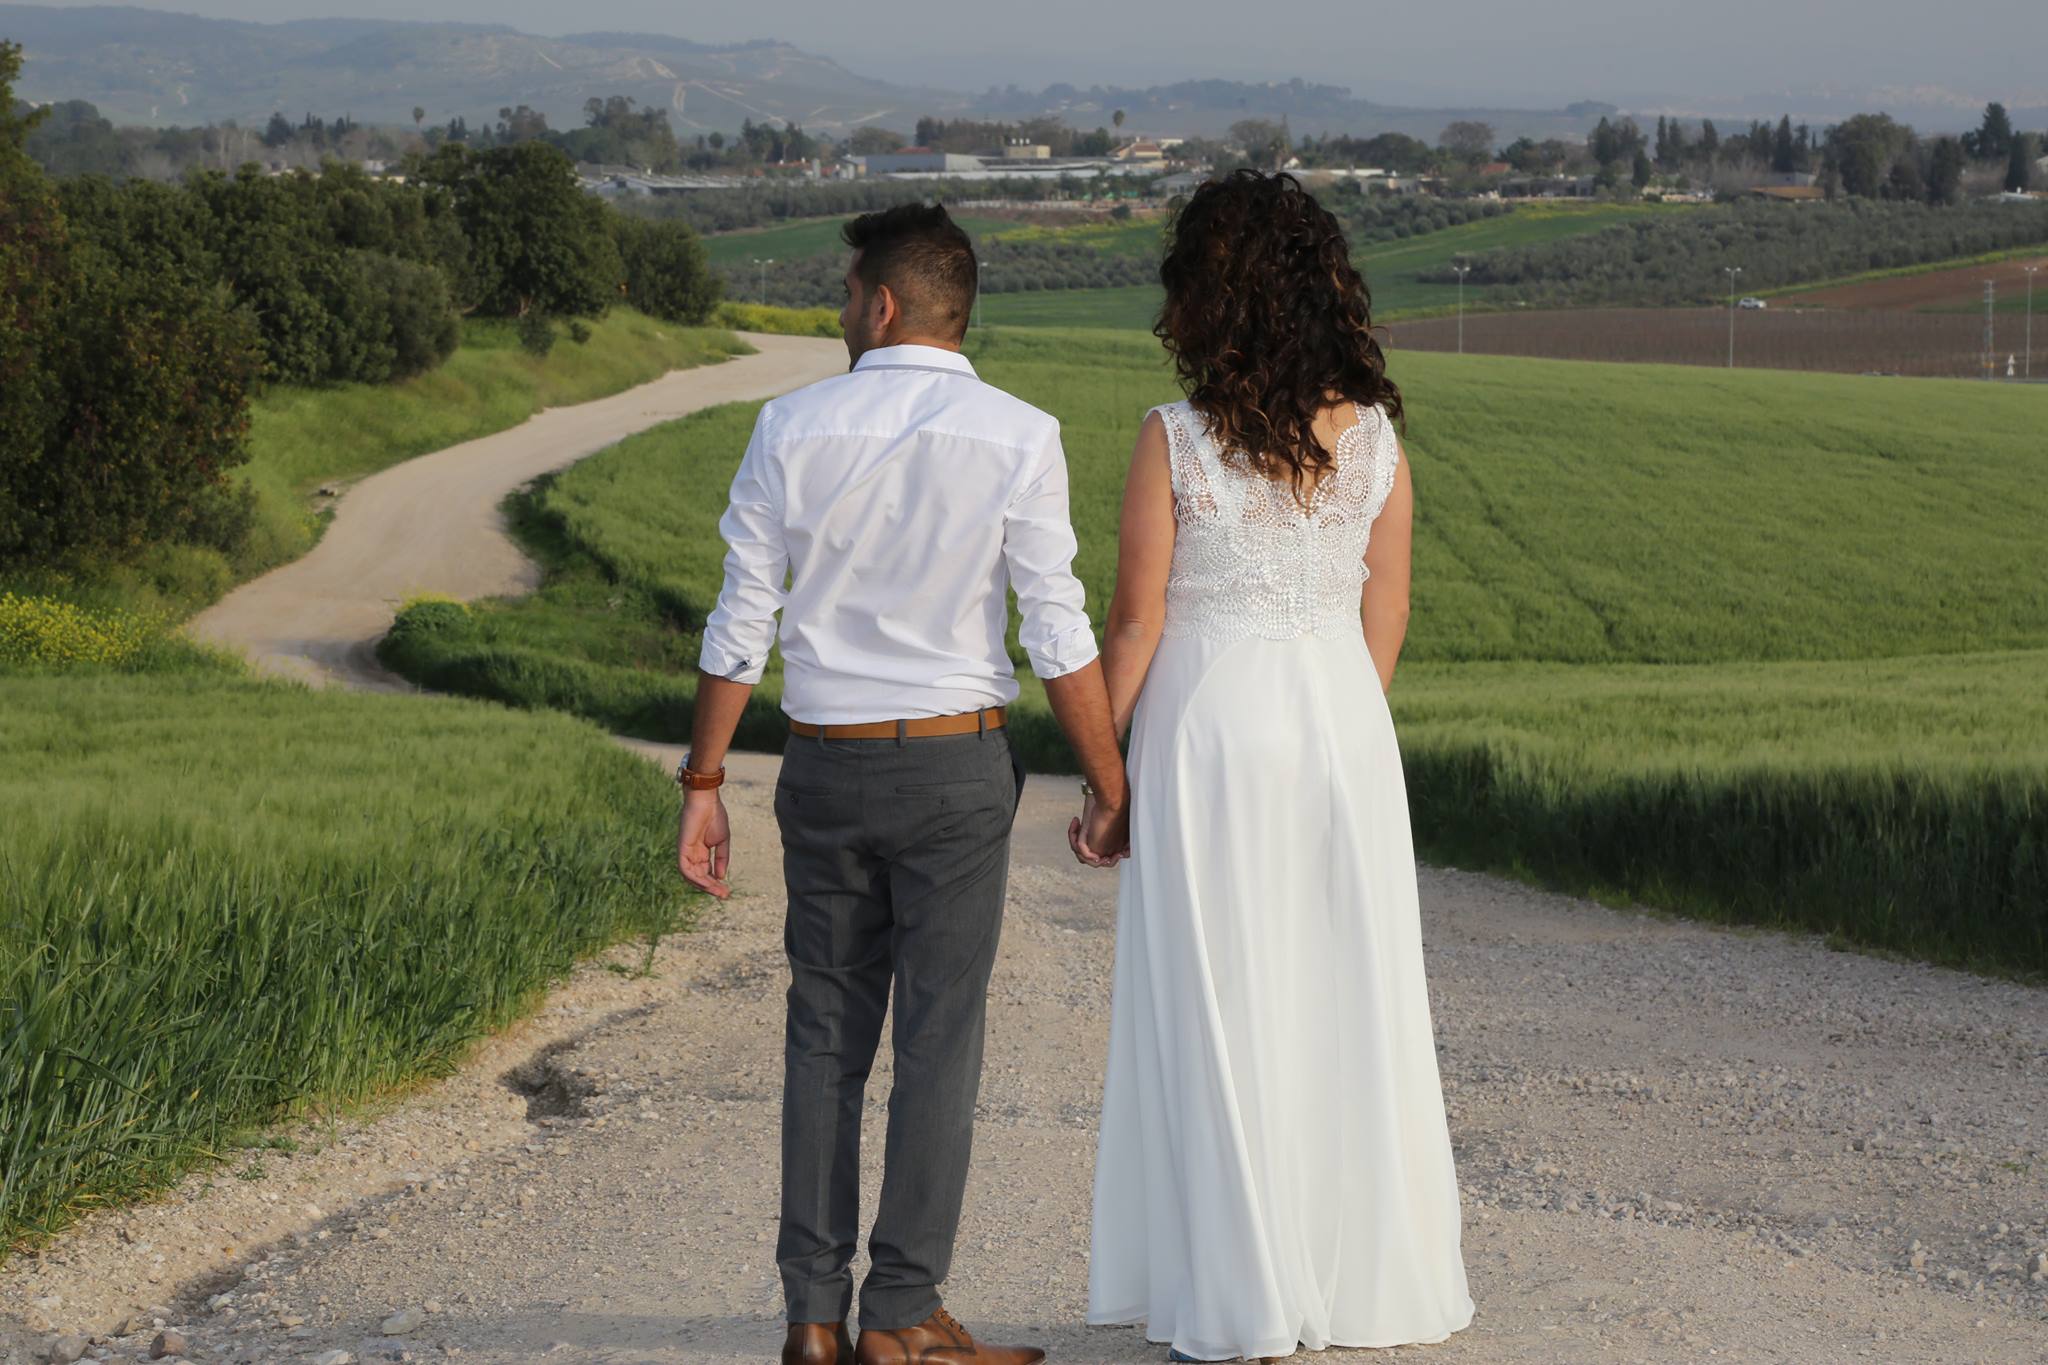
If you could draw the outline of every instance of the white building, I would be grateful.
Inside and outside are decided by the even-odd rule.
[[[906,173],[923,174],[977,171],[982,168],[982,159],[975,156],[945,152],[919,147],[910,147],[895,152],[869,154],[864,160],[866,173],[873,175],[882,175]]]

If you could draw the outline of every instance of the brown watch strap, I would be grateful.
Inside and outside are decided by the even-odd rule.
[[[724,783],[727,770],[722,766],[713,773],[698,772],[685,766],[678,770],[677,781],[685,790],[696,791],[716,789]]]

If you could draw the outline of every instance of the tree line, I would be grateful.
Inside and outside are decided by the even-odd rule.
[[[1973,187],[1980,192],[2036,189],[2036,166],[2048,137],[2015,130],[2003,104],[1989,103],[1978,127],[1958,136],[1927,137],[1883,114],[1860,114],[1824,128],[1793,123],[1789,115],[1724,131],[1711,119],[1659,118],[1653,134],[1628,117],[1604,116],[1584,139],[1519,137],[1501,146],[1487,123],[1461,119],[1446,126],[1435,145],[1401,133],[1293,137],[1285,121],[1242,120],[1220,141],[1193,140],[1182,151],[1220,167],[1244,164],[1273,169],[1293,161],[1308,170],[1371,166],[1397,174],[1442,176],[1458,191],[1482,189],[1494,164],[1527,176],[1591,175],[1601,190],[1648,189],[1660,182],[1676,188],[1738,193],[1763,176],[1809,175],[1831,197],[1913,200],[1942,205],[1958,203]]]
[[[679,323],[705,320],[719,296],[700,241],[687,225],[624,217],[583,191],[568,156],[540,142],[480,150],[453,144],[411,161],[406,183],[374,178],[347,163],[329,162],[319,174],[197,171],[179,185],[89,175],[54,181],[26,150],[43,112],[27,113],[10,97],[21,49],[0,42],[0,566],[122,554],[165,539],[232,549],[248,527],[249,502],[225,477],[247,458],[248,399],[265,385],[394,380],[437,366],[456,346],[463,316],[515,318],[529,347],[546,350],[562,321],[574,331],[618,301]]]
[[[1003,178],[965,183],[934,178],[806,181],[765,177],[728,188],[692,191],[685,193],[619,201],[620,210],[632,216],[687,223],[701,233],[710,234],[771,225],[795,219],[834,215],[851,216],[888,207],[912,198],[938,202],[993,199],[1021,202],[1082,199],[1100,191],[1098,183],[1076,177]]]

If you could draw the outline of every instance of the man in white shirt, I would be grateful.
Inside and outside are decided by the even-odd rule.
[[[1005,713],[1019,692],[1005,644],[1009,588],[1018,593],[1021,643],[1093,790],[1081,826],[1069,835],[1083,862],[1112,864],[1127,841],[1126,785],[1081,584],[1075,579],[1066,469],[1056,419],[981,382],[960,350],[977,285],[973,246],[941,207],[910,204],[853,220],[844,231],[852,251],[841,318],[852,370],[763,406],[720,527],[729,547],[723,593],[705,628],[678,854],[684,877],[716,896],[728,895],[729,826],[717,790],[731,738],[780,628],[790,736],[775,796],[789,904],[782,1211],[777,1255],[789,1309],[784,1365],[909,1365],[918,1361],[1027,1365],[1044,1357],[1037,1349],[980,1345],[940,1305],[966,1182],[982,1056],[986,993],[1001,925],[1010,829],[1023,780]],[[895,1064],[880,1209],[870,1236],[858,1348],[846,1332],[858,1222],[859,1134],[863,1097],[893,983]]]

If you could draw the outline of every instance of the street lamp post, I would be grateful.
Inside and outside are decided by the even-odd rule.
[[[1996,280],[1987,280],[1984,285],[1985,309],[1985,326],[1983,346],[1983,357],[1984,376],[1987,381],[1995,380],[1995,330]]]
[[[1465,277],[1473,267],[1468,263],[1460,262],[1451,267],[1458,277],[1457,316],[1457,353],[1462,355],[1464,351],[1463,310],[1463,300]]]
[[[2034,277],[2042,267],[2038,265],[2022,267],[2027,275],[2027,293],[2025,335],[2025,358],[2024,377],[2031,379],[2031,318]]]
[[[758,281],[757,290],[758,301],[765,306],[765,269],[767,265],[774,263],[774,258],[751,258],[753,263],[757,266]]]
[[[1735,361],[1736,279],[1743,271],[1743,267],[1723,267],[1729,278],[1729,326],[1727,367],[1733,369]]]

